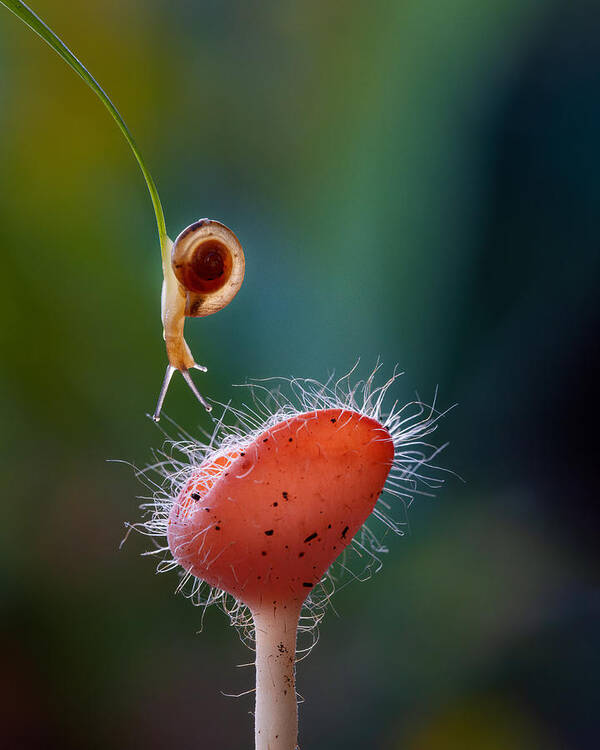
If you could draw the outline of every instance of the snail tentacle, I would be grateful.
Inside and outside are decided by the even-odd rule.
[[[160,391],[155,411],[152,416],[153,421],[158,422],[160,419],[160,415],[164,401],[172,376],[176,370],[171,364],[167,365],[165,376]]]
[[[207,412],[212,411],[212,408],[203,397],[198,390],[190,375],[189,370],[185,369],[181,371],[184,379],[196,397],[199,402],[200,402]]]

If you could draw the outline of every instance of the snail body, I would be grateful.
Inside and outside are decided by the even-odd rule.
[[[223,224],[215,220],[201,219],[184,229],[173,242],[167,238],[168,245],[163,262],[164,279],[161,299],[163,331],[169,363],[153,419],[159,421],[162,406],[172,375],[179,370],[198,399],[207,410],[211,409],[196,388],[188,371],[193,368],[206,372],[206,367],[197,364],[184,337],[185,317],[204,317],[219,311],[229,303],[240,289],[244,277],[245,261],[242,246],[233,232]]]

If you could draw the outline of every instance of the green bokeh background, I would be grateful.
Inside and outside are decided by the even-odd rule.
[[[158,183],[171,235],[203,215],[222,220],[238,234],[248,258],[245,284],[234,303],[219,314],[186,325],[191,349],[210,372],[198,378],[204,392],[217,400],[241,399],[231,384],[275,375],[325,378],[332,369],[343,374],[360,356],[364,375],[381,355],[387,374],[397,362],[406,371],[393,397],[430,399],[438,385],[440,406],[460,405],[440,425],[440,442],[451,441],[442,462],[460,474],[434,500],[418,499],[410,512],[410,535],[392,541],[383,570],[372,581],[339,591],[313,654],[298,667],[302,750],[373,748],[384,750],[544,750],[596,748],[600,614],[594,403],[597,367],[600,167],[600,7],[589,0],[429,0],[103,1],[35,0],[34,7],[84,61],[122,110]],[[29,748],[250,748],[252,697],[223,697],[252,687],[251,657],[219,611],[208,612],[200,635],[200,612],[174,593],[175,575],[155,576],[144,538],[132,537],[120,551],[124,520],[136,520],[140,486],[129,467],[105,462],[112,457],[144,466],[164,437],[149,420],[165,365],[159,315],[160,263],[150,200],[124,140],[98,101],[50,50],[5,9],[0,9],[0,273],[3,518],[0,535],[3,644],[1,699],[6,746]],[[178,378],[166,403],[167,414],[189,432],[211,424]]]

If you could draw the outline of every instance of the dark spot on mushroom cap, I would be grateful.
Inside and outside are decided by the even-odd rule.
[[[272,529],[268,530],[267,530],[263,533],[268,536],[272,536],[274,534],[274,530]]]
[[[262,556],[266,556],[267,554],[267,553],[264,549],[261,553]]]
[[[342,538],[344,538],[344,540],[349,529],[349,526],[347,526],[343,529],[342,534]]]
[[[317,532],[314,532],[304,539],[304,542],[307,543],[317,537]]]
[[[304,552],[300,552],[298,556],[299,556],[299,558],[303,557],[305,553]]]
[[[288,493],[287,491],[283,491],[282,494],[283,498],[287,500],[288,498]]]
[[[313,583],[307,582],[303,582],[303,587],[311,588],[313,587]]]
[[[194,493],[191,493],[191,497],[196,501],[199,501],[201,498],[200,494],[196,492],[192,492]]]
[[[293,440],[293,439],[291,436],[288,440],[288,442],[292,442]]]
[[[278,502],[274,502],[273,505],[273,507],[277,507],[278,506]]]
[[[336,418],[331,418],[331,423],[335,423],[337,421]]]
[[[219,531],[221,527],[218,525],[216,525],[215,528],[215,530]]]

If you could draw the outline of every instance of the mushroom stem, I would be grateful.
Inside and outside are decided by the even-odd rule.
[[[297,605],[282,605],[278,603],[253,610],[256,644],[256,699],[255,722],[255,750],[295,750],[297,746],[298,724],[298,714],[295,687],[295,662],[296,640],[300,611]]]

